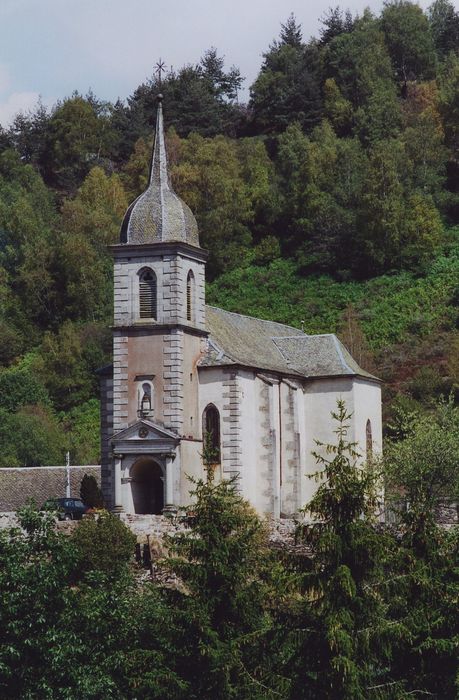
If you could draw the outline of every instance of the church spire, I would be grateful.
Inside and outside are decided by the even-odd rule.
[[[149,179],[150,187],[156,187],[160,189],[163,187],[170,189],[165,141],[163,121],[163,113],[162,106],[163,94],[157,96],[158,103],[156,121],[155,139],[150,169],[150,175]]]
[[[196,220],[188,206],[178,197],[170,186],[168,170],[163,121],[162,102],[163,96],[158,94],[158,102],[155,138],[150,170],[149,184],[145,192],[133,202],[126,212],[121,228],[120,243],[144,244],[174,242],[184,242],[199,247],[198,231]]]

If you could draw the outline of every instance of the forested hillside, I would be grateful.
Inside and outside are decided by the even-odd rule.
[[[145,188],[152,144],[157,93],[163,92],[170,167],[174,188],[193,210],[199,222],[201,245],[209,250],[208,302],[232,310],[289,323],[311,332],[337,331],[359,362],[385,379],[385,413],[389,417],[396,404],[425,411],[439,394],[457,390],[459,375],[459,16],[450,0],[436,0],[425,13],[414,3],[401,0],[385,3],[379,17],[369,11],[357,17],[336,8],[323,17],[320,35],[310,40],[292,15],[281,28],[280,36],[268,46],[246,105],[237,100],[243,80],[237,67],[228,68],[215,48],[208,49],[199,62],[141,84],[125,101],[103,102],[93,94],[68,96],[49,110],[40,105],[33,113],[18,115],[9,129],[0,130],[0,368],[0,466],[61,463],[68,448],[73,464],[99,461],[96,368],[111,361],[112,261],[106,246],[117,241],[120,222],[129,202]]]

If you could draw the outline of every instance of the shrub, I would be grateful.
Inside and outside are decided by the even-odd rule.
[[[73,540],[77,550],[81,572],[99,571],[110,577],[118,576],[122,569],[127,567],[134,554],[136,539],[133,533],[114,515],[106,511],[96,518],[92,517],[83,519],[73,534]]]
[[[93,475],[89,475],[85,473],[82,479],[80,487],[80,496],[82,501],[90,508],[103,508],[104,504],[103,500],[103,496],[96,479]]]

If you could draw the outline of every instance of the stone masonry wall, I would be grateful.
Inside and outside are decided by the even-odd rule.
[[[238,382],[238,378],[236,373],[232,371],[228,371],[223,382],[223,397],[224,401],[221,426],[222,430],[222,469],[224,478],[230,478],[237,477],[240,473],[242,467],[241,458],[242,453],[240,423],[241,418],[240,405],[241,389]]]
[[[182,434],[183,416],[183,333],[180,329],[173,329],[170,333],[164,335],[164,358],[163,362],[164,368],[164,391],[163,398],[164,408],[163,410],[165,427],[179,434]]]
[[[265,512],[273,512],[274,504],[274,486],[273,481],[275,454],[276,448],[273,430],[271,396],[272,386],[267,382],[258,378],[257,383],[259,387],[259,415],[258,419],[260,432],[259,458],[260,468],[260,481],[263,485],[263,507]]]
[[[283,464],[282,493],[282,506],[281,510],[283,515],[290,517],[295,513],[298,507],[299,465],[299,446],[298,423],[296,412],[297,389],[284,384],[282,394],[283,399],[282,404]]]
[[[108,508],[114,506],[114,489],[112,469],[112,463],[110,439],[113,434],[113,376],[102,376],[100,386],[101,387],[100,394],[101,401],[100,406],[101,430],[101,485],[104,498]]]

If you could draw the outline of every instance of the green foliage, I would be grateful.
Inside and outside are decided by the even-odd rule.
[[[83,519],[71,536],[58,533],[53,514],[28,507],[19,512],[19,528],[0,531],[0,695],[7,700],[19,698],[145,700],[177,700],[209,698],[252,700],[339,698],[370,700],[404,700],[420,694],[450,700],[457,696],[457,652],[458,528],[447,533],[433,524],[434,495],[457,486],[458,411],[451,402],[442,402],[429,422],[411,412],[399,422],[398,439],[386,448],[386,480],[403,488],[412,506],[404,515],[396,538],[375,518],[381,483],[374,468],[359,464],[355,446],[347,437],[349,416],[342,401],[338,402],[336,441],[328,445],[316,444],[318,490],[306,508],[315,521],[304,521],[297,537],[308,543],[308,555],[296,556],[285,550],[281,562],[268,547],[266,527],[237,492],[236,481],[215,482],[209,469],[207,481],[195,481],[190,530],[180,530],[169,541],[169,555],[161,564],[177,577],[174,585],[161,586],[134,581],[132,559],[135,538],[116,517],[105,512],[97,519]]]
[[[345,122],[348,130],[352,131],[366,143],[396,136],[400,126],[400,116],[396,96],[396,91],[390,59],[379,24],[369,11],[365,11],[364,15],[355,21],[351,32],[341,32],[328,44],[324,53],[329,73],[328,77],[334,80],[338,91],[335,98],[339,102],[346,101],[347,118]]]
[[[199,480],[194,483],[191,532],[179,533],[169,541],[172,557],[167,564],[180,578],[185,590],[173,600],[180,623],[183,627],[185,648],[181,651],[178,671],[190,685],[193,697],[231,698],[249,698],[276,697],[278,688],[282,686],[282,679],[273,673],[269,663],[260,666],[257,659],[272,626],[268,603],[268,595],[276,595],[273,584],[279,573],[274,561],[267,548],[267,534],[265,528],[253,510],[238,493],[235,481],[214,482],[210,465],[206,481]]]
[[[247,257],[252,238],[249,226],[254,220],[261,199],[270,192],[269,179],[271,167],[262,143],[251,145],[242,144],[239,149],[235,142],[223,137],[208,140],[194,134],[187,141],[177,142],[176,147],[180,150],[179,163],[170,170],[176,191],[185,200],[197,217],[200,228],[200,243],[211,251],[208,266],[208,273],[212,278],[217,273],[234,266],[235,262]]]
[[[115,699],[141,697],[162,697],[158,694],[138,696],[134,683],[139,668],[150,663],[155,669],[151,676],[167,676],[167,667],[160,663],[161,655],[142,648],[139,632],[141,625],[141,600],[136,597],[136,590],[124,564],[119,566],[118,575],[109,579],[99,571],[87,573],[84,581],[75,585],[75,580],[81,577],[80,560],[72,538],[56,533],[53,516],[27,508],[20,515],[20,523],[24,530],[1,530],[0,537],[0,617],[2,628],[2,644],[0,650],[0,695],[7,700],[18,698],[47,698],[58,700],[71,697]]]
[[[62,424],[66,433],[67,444],[71,455],[72,463],[84,465],[100,463],[100,402],[93,398],[61,415]]]
[[[397,565],[399,573],[397,596],[393,601],[396,614],[403,622],[409,634],[409,642],[394,654],[394,673],[403,679],[408,695],[422,688],[423,692],[451,700],[457,696],[457,643],[459,631],[455,612],[459,582],[458,573],[459,555],[457,527],[450,534],[435,522],[438,500],[456,500],[459,492],[458,465],[458,430],[459,412],[450,399],[439,402],[433,414],[427,416],[403,413],[399,416],[405,423],[401,440],[387,442],[384,456],[386,485],[389,504],[398,516],[402,535]],[[399,508],[401,499],[407,504],[406,508]]]
[[[394,0],[385,3],[381,18],[381,24],[394,67],[400,81],[428,79],[433,76],[435,68],[435,52],[431,34],[429,30],[427,17],[418,5],[408,0]]]
[[[181,579],[177,588],[138,587],[131,578],[132,537],[112,515],[82,522],[71,538],[56,535],[50,516],[29,510],[21,514],[22,531],[0,533],[0,696],[6,698],[119,698],[171,700],[190,698],[409,698],[426,694],[447,700],[456,698],[458,533],[445,534],[432,522],[436,496],[457,492],[457,410],[448,402],[433,410],[432,397],[459,385],[458,316],[459,260],[456,225],[459,221],[459,52],[458,14],[449,0],[436,0],[427,12],[406,0],[386,3],[379,18],[366,11],[359,18],[332,8],[324,18],[319,39],[305,40],[293,15],[265,53],[247,105],[236,104],[242,81],[238,68],[226,68],[216,49],[209,49],[199,62],[163,76],[168,155],[173,185],[197,215],[202,245],[210,252],[208,301],[228,309],[290,324],[312,333],[340,332],[361,364],[387,379],[385,392],[393,401],[386,460],[388,495],[401,488],[410,503],[396,541],[372,521],[374,475],[356,468],[352,445],[344,435],[345,411],[341,405],[338,444],[318,451],[322,480],[309,510],[321,523],[305,528],[313,559],[284,556],[282,566],[267,548],[265,528],[229,482],[196,482],[191,529],[171,543],[170,568]],[[111,360],[112,262],[105,247],[117,241],[120,222],[129,202],[144,189],[148,175],[158,80],[141,84],[125,102],[110,104],[76,94],[52,107],[17,117],[8,132],[0,131],[0,466],[59,464],[69,448],[73,462],[94,463],[99,459],[97,381],[94,370]]]
[[[369,168],[367,174],[366,191],[362,198],[362,206],[359,241],[363,248],[365,256],[364,261],[369,268],[379,270],[399,268],[419,268],[432,258],[442,242],[443,226],[438,212],[430,196],[415,191],[406,196],[403,173],[406,163],[406,154],[400,141],[380,141],[370,153]]]
[[[398,639],[401,630],[386,618],[387,606],[378,587],[383,587],[384,565],[389,541],[375,529],[375,515],[378,502],[378,480],[374,469],[359,465],[356,444],[347,440],[350,416],[342,400],[337,401],[337,411],[331,414],[336,423],[336,444],[317,443],[318,448],[315,457],[320,469],[314,476],[320,483],[316,493],[305,508],[305,513],[311,516],[313,522],[301,526],[301,535],[312,549],[311,570],[304,575],[303,613],[298,624],[307,628],[294,665],[292,698],[336,697],[363,700],[371,696],[370,687],[392,685],[390,676],[387,672],[391,656],[392,638]]]
[[[307,130],[317,124],[321,117],[322,109],[322,98],[320,89],[321,75],[321,63],[318,47],[312,43],[306,46],[302,41],[301,30],[292,15],[284,26],[282,25],[280,40],[273,43],[264,55],[264,61],[259,74],[251,88],[250,106],[252,113],[252,127],[259,133],[281,132],[295,119]]]
[[[407,523],[411,523],[413,527],[428,528],[433,526],[435,504],[442,497],[454,500],[459,494],[459,411],[451,399],[439,401],[433,414],[411,416],[402,440],[387,442],[385,453],[385,471],[388,493],[395,499],[400,497],[399,488],[409,504],[409,509],[403,516]],[[406,420],[407,416],[403,414],[399,418]],[[418,536],[424,536],[421,531]]]
[[[327,276],[302,275],[294,263],[283,260],[276,260],[265,268],[255,267],[240,268],[224,275],[208,286],[208,301],[229,310],[269,319],[299,327],[303,321],[306,333],[336,332],[340,328],[343,312],[350,303],[354,305],[371,350],[387,350],[387,346],[409,340],[413,332],[416,338],[427,338],[444,327],[451,327],[457,317],[455,295],[459,280],[459,260],[457,250],[453,247],[448,253],[439,257],[429,268],[425,276],[417,277],[406,272],[394,275],[385,275],[366,282],[339,282]]]
[[[39,375],[47,388],[56,409],[60,411],[70,409],[81,404],[94,396],[97,385],[96,369],[106,363],[106,355],[103,350],[108,354],[110,337],[107,329],[95,324],[78,325],[67,320],[62,325],[57,334],[45,332],[40,349],[40,362],[37,368]]]
[[[0,442],[2,449],[0,456],[0,467],[58,465],[63,463],[65,451],[65,439],[61,428],[54,414],[47,407],[36,405],[38,406],[24,406],[14,413],[0,408]]]
[[[438,57],[442,59],[455,50],[459,43],[459,15],[455,9],[454,4],[448,0],[435,0],[429,8],[427,13],[432,37]]]
[[[102,512],[96,516],[83,518],[71,537],[77,553],[79,568],[83,573],[100,572],[109,577],[116,577],[127,565],[133,559],[136,539],[132,532],[124,525],[118,517],[108,512]]]
[[[34,371],[33,366],[29,366],[24,362],[18,366],[14,366],[0,371],[0,408],[11,412],[27,405],[36,404],[49,405],[49,396],[43,384],[39,379]]]

